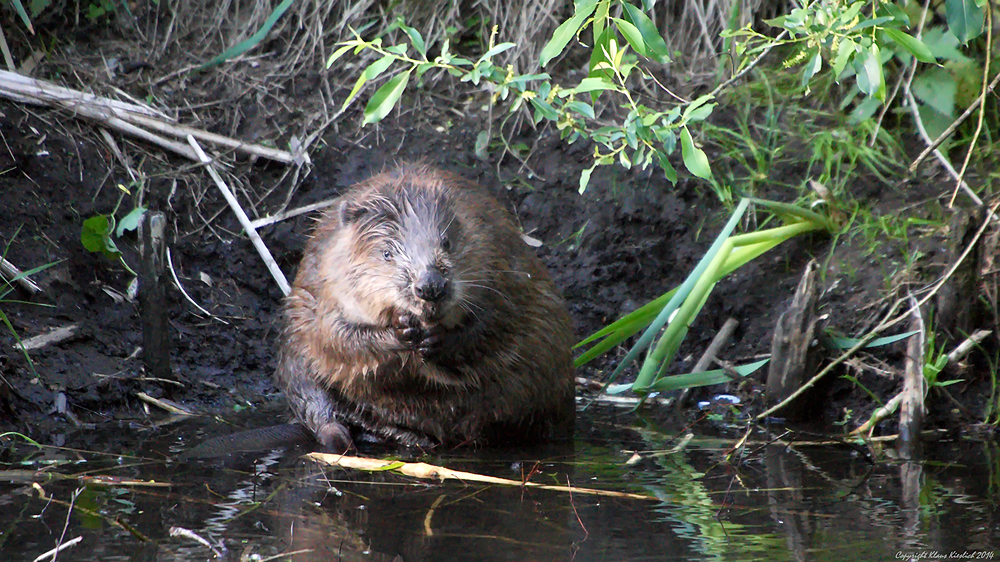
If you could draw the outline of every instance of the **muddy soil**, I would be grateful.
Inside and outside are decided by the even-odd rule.
[[[138,397],[139,393],[173,400],[195,411],[216,413],[270,407],[282,400],[272,381],[281,293],[206,174],[171,173],[189,166],[148,145],[148,161],[132,163],[146,174],[142,199],[148,207],[168,213],[172,270],[190,297],[213,316],[198,311],[171,282],[165,303],[170,318],[172,380],[158,380],[146,374],[139,351],[142,341],[139,302],[128,295],[133,276],[120,264],[85,249],[80,242],[82,221],[97,214],[124,216],[133,204],[136,187],[94,127],[64,114],[0,101],[0,191],[3,195],[0,240],[6,258],[24,270],[53,264],[32,277],[44,290],[34,296],[17,287],[0,304],[18,338],[27,339],[70,324],[76,328],[74,337],[30,352],[30,363],[15,349],[13,332],[0,329],[0,425],[38,437],[67,424],[113,422],[148,424],[153,414]],[[525,233],[542,242],[539,252],[565,296],[581,338],[680,283],[699,260],[729,215],[705,184],[685,175],[673,186],[657,170],[598,169],[584,194],[578,194],[578,174],[591,164],[592,146],[566,144],[546,129],[531,133],[529,167],[496,152],[485,162],[472,149],[486,117],[470,114],[458,119],[443,100],[425,102],[418,111],[399,111],[377,127],[358,130],[349,118],[310,155],[314,166],[294,190],[283,166],[263,161],[240,163],[244,185],[252,188],[239,196],[251,213],[261,217],[289,201],[288,209],[325,200],[395,162],[421,160],[458,173],[488,187],[515,214]],[[720,283],[692,328],[671,372],[688,372],[718,329],[730,317],[741,323],[720,357],[737,365],[769,353],[773,325],[792,297],[800,273],[812,257],[830,264],[820,305],[828,328],[853,337],[885,308],[881,293],[903,267],[907,249],[889,241],[872,247],[856,237],[843,237],[831,258],[831,237],[813,234],[789,241]],[[881,215],[899,212],[943,195],[935,181],[914,180],[895,190],[871,177],[859,177],[854,184],[858,200]],[[263,228],[260,233],[289,279],[293,277],[313,216],[305,215]],[[856,368],[849,373],[884,400],[898,390],[903,347],[899,344],[878,350],[871,362],[885,368]],[[971,422],[979,416],[990,384],[983,370],[948,388],[964,409],[947,409],[931,423]],[[875,407],[868,394],[844,379],[833,380],[822,408],[825,422],[841,420],[847,411],[860,420]],[[947,264],[943,231],[924,236],[922,266],[911,271],[913,283],[940,273]],[[763,372],[745,383],[697,390],[696,398],[726,391],[759,404]],[[804,172],[799,162],[774,167],[774,185],[798,185]],[[600,379],[625,351],[619,350],[582,369],[580,374]],[[116,243],[133,269],[138,268],[135,233],[126,233]],[[795,194],[778,188],[757,195],[790,202]],[[728,110],[722,105],[716,115],[723,122]]]

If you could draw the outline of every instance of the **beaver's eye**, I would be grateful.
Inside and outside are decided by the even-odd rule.
[[[443,250],[446,251],[450,251],[451,247],[451,241],[447,234],[442,234],[440,243]]]
[[[392,257],[392,252],[388,249],[384,249],[382,252],[382,256],[384,260],[389,261],[391,261]]]

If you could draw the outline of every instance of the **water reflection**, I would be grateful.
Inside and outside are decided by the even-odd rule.
[[[575,444],[534,449],[442,452],[421,461],[520,481],[530,473],[530,481],[641,493],[652,499],[641,500],[467,483],[424,481],[390,472],[368,473],[321,466],[301,459],[302,449],[278,450],[206,461],[177,462],[176,453],[221,430],[212,420],[192,420],[155,430],[137,427],[80,431],[65,435],[66,449],[38,449],[15,441],[0,452],[0,560],[30,561],[58,544],[81,536],[80,542],[59,554],[58,559],[80,561],[266,560],[272,557],[299,562],[339,560],[400,561],[459,560],[882,560],[967,552],[985,559],[1000,540],[996,505],[1000,451],[996,443],[942,442],[928,447],[926,463],[875,462],[859,447],[789,445],[763,433],[749,443],[740,462],[726,460],[734,437],[694,436],[683,450],[671,451],[680,433],[631,428],[632,416],[595,407],[582,414]],[[170,488],[136,485],[120,479],[172,483]],[[394,451],[372,449],[370,456],[384,456]]]

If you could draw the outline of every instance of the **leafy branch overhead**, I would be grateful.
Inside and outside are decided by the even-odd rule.
[[[710,96],[677,103],[667,108],[651,108],[633,97],[630,78],[652,79],[652,75],[640,66],[640,59],[669,63],[668,48],[651,19],[637,6],[613,0],[584,0],[576,4],[576,14],[559,26],[540,54],[543,67],[563,53],[571,41],[589,28],[596,39],[590,60],[588,76],[572,87],[560,86],[546,73],[524,75],[514,74],[512,66],[500,67],[492,63],[496,55],[514,47],[513,43],[496,43],[496,27],[491,35],[487,51],[475,61],[452,54],[449,41],[444,41],[437,56],[429,58],[430,49],[419,32],[398,19],[386,32],[399,28],[406,34],[406,42],[385,46],[381,36],[366,41],[358,32],[353,39],[340,43],[327,62],[329,68],[352,49],[356,55],[366,49],[380,56],[361,73],[342,108],[351,104],[366,85],[387,73],[393,74],[369,99],[364,110],[364,124],[377,122],[390,113],[413,78],[419,79],[431,69],[444,70],[464,82],[489,84],[492,103],[504,102],[511,113],[528,106],[535,124],[545,121],[554,123],[564,139],[572,143],[584,138],[595,143],[594,166],[582,174],[579,188],[584,191],[595,166],[618,163],[627,168],[638,166],[644,169],[656,161],[671,182],[676,182],[677,174],[667,157],[675,151],[680,140],[685,167],[694,175],[703,178],[712,177],[707,157],[694,141],[688,126],[708,118],[715,106]],[[620,123],[602,124],[597,117],[594,104],[603,95],[623,97],[627,113]]]

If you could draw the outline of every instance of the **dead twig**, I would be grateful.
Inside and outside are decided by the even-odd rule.
[[[61,108],[120,131],[137,137],[198,162],[198,156],[185,144],[159,135],[163,134],[180,139],[192,136],[202,141],[220,145],[227,148],[285,163],[309,163],[306,152],[298,154],[249,143],[172,122],[164,113],[144,105],[116,100],[59,86],[46,81],[25,77],[15,73],[0,70],[0,95],[19,102]]]
[[[77,324],[71,324],[54,329],[47,333],[22,340],[17,346],[23,351],[27,352],[42,348],[52,344],[58,343],[72,338],[76,333],[78,326]]]
[[[382,471],[391,470],[412,477],[442,481],[452,479],[468,483],[472,482],[515,487],[527,487],[547,490],[591,495],[657,501],[656,497],[616,491],[541,484],[533,482],[526,482],[455,470],[425,463],[411,463],[393,460],[385,460],[314,452],[305,456],[309,459],[332,466],[367,471]]]
[[[138,392],[136,395],[140,400],[158,407],[166,411],[180,415],[191,416],[195,415],[194,413],[169,400],[159,399],[150,396],[143,392]]]
[[[879,334],[890,327],[899,323],[908,317],[909,312],[893,317],[903,302],[901,298],[894,303],[878,325],[860,339],[857,344],[844,352],[784,400],[756,416],[754,421],[760,421],[785,407],[795,399],[813,386],[836,367],[864,347]],[[998,201],[987,211],[985,220],[966,248],[937,283],[915,305],[922,306],[939,291],[971,252],[987,227],[993,223],[995,214],[1000,205]]]
[[[229,326],[228,322],[214,315],[195,302],[186,291],[180,281],[172,262],[170,247],[166,251],[168,266],[175,284],[187,301],[208,317],[218,321]]]
[[[883,406],[875,411],[865,423],[850,432],[850,435],[869,435],[875,426],[896,411],[903,399],[905,391],[896,395]],[[981,330],[976,332],[957,346],[947,355],[949,364],[960,360],[992,333],[990,330]]]
[[[58,553],[63,550],[82,542],[82,535],[65,542],[60,543],[57,547],[47,552],[40,555],[33,560],[33,562],[40,562],[48,558],[55,560]]]
[[[283,273],[277,265],[272,255],[252,225],[249,219],[228,187],[215,169],[212,161],[204,152],[193,136],[188,136],[189,143],[221,192],[235,214],[272,275],[286,297],[290,292],[290,287]]]
[[[340,198],[334,198],[294,209],[258,219],[251,222],[251,226],[256,229],[265,226],[304,214],[332,206],[338,202]]]
[[[983,97],[980,96],[946,129],[917,156],[908,168],[911,173],[915,172],[917,168],[929,154],[937,149],[941,143],[951,136],[960,125],[966,121],[981,104]],[[998,74],[988,86],[986,90],[987,93],[992,93],[1000,81],[1000,74]]]
[[[708,346],[699,360],[695,365],[691,372],[698,373],[708,370],[710,366],[715,359],[722,347],[726,345],[739,322],[733,318],[728,318]],[[675,404],[677,408],[683,407],[688,400],[691,392],[691,388],[684,388],[678,396]]]
[[[9,280],[14,280],[27,291],[33,294],[41,292],[41,288],[36,284],[18,268],[14,264],[0,256],[0,275]]]

